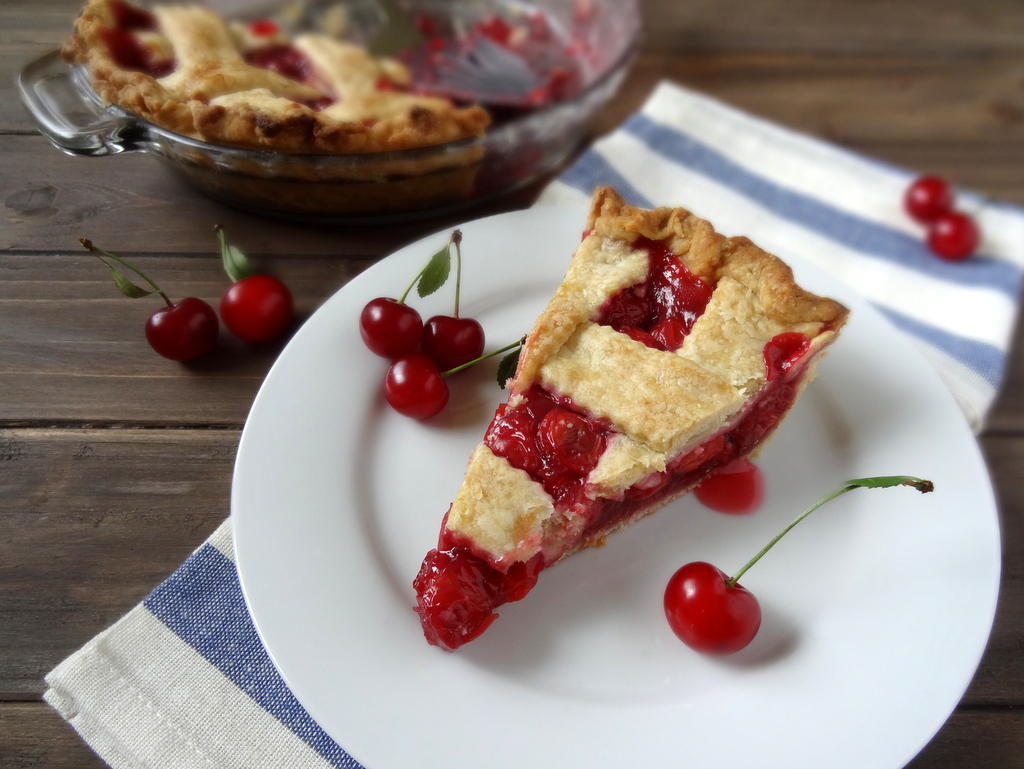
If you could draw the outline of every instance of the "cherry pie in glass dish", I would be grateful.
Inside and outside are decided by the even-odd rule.
[[[411,0],[401,10],[419,29],[416,44],[391,56],[372,55],[366,50],[388,18],[372,0],[313,0],[223,16],[201,5],[140,5],[121,0],[89,0],[63,50],[27,65],[19,80],[21,95],[45,136],[66,153],[99,156],[136,150],[151,153],[170,163],[211,198],[254,212],[314,222],[368,222],[438,214],[512,191],[542,177],[567,158],[583,136],[590,118],[615,92],[637,47],[640,14],[636,0],[551,0],[530,5],[504,2],[452,3]],[[497,53],[480,66],[511,61],[526,73],[532,89],[516,102],[493,97],[487,105],[472,101],[473,92],[488,101],[487,86],[470,79],[468,91],[446,74],[464,47]]]
[[[443,521],[437,547],[426,555],[414,585],[426,641],[450,651],[479,636],[496,618],[495,607],[526,597],[541,571],[583,548],[603,545],[607,536],[664,506],[734,462],[755,455],[774,432],[814,373],[818,362],[846,322],[846,307],[808,292],[796,285],[790,268],[743,237],[726,238],[685,209],[641,210],[628,205],[610,188],[596,190],[585,235],[560,286],[525,341],[507,403],[499,406],[480,444],[472,454],[465,479]]]

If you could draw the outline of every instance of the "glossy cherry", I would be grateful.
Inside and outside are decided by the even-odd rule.
[[[83,238],[79,242],[107,267],[119,291],[129,298],[140,298],[158,294],[167,306],[153,313],[146,322],[145,331],[146,340],[154,350],[163,357],[179,361],[186,361],[208,352],[216,343],[219,331],[217,315],[209,304],[195,297],[188,297],[175,304],[155,282],[139,269],[124,258],[95,246],[90,240]],[[126,267],[147,283],[148,289],[135,284],[121,270],[118,265]]]
[[[904,196],[904,207],[908,214],[916,220],[926,224],[933,221],[943,214],[952,210],[954,203],[954,196],[952,190],[946,181],[936,176],[924,176],[917,179],[908,186]]]
[[[433,316],[424,324],[421,336],[421,351],[432,359],[440,370],[449,370],[480,357],[485,345],[485,334],[481,325],[476,319],[447,316]]]
[[[958,212],[950,211],[941,215],[929,224],[927,238],[927,244],[930,250],[941,258],[952,261],[963,260],[975,252],[980,240],[980,232],[973,218]]]
[[[426,419],[439,413],[447,403],[449,398],[449,389],[437,367],[429,357],[419,352],[400,357],[391,363],[385,378],[384,391],[386,400],[399,413],[417,419]]]
[[[235,335],[243,340],[256,343],[269,341],[279,336],[291,326],[294,320],[294,306],[291,291],[279,280],[269,275],[257,274],[235,282],[223,294],[220,304],[220,315],[226,327]]]
[[[764,476],[755,464],[744,458],[733,461],[704,480],[693,492],[698,500],[707,507],[718,512],[733,514],[748,514],[756,511],[764,501],[765,487]]]
[[[419,344],[423,328],[423,324],[420,314],[413,308],[395,299],[381,297],[371,300],[364,308],[360,317],[360,333],[365,344],[373,352],[381,357],[396,358],[413,352]]]
[[[728,575],[707,562],[693,562],[681,567],[670,579],[664,595],[664,609],[670,626],[675,634],[688,646],[700,652],[710,654],[732,654],[747,646],[756,635],[761,623],[761,610],[757,599],[739,584],[730,587],[727,583]]]
[[[219,329],[217,315],[209,304],[195,297],[188,297],[173,305],[157,311],[150,316],[145,326],[145,335],[148,343],[160,355],[171,360],[184,361],[200,356],[213,348],[217,340]]]
[[[537,428],[537,436],[540,444],[548,455],[556,459],[565,467],[577,473],[586,474],[593,469],[604,450],[604,442],[602,438],[585,417],[561,407],[555,407],[546,413],[539,422]]]

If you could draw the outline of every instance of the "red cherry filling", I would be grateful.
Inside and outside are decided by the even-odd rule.
[[[540,444],[547,454],[551,455],[569,469],[577,473],[586,474],[595,467],[604,449],[604,441],[587,418],[557,406],[547,413],[538,424],[537,432]]]
[[[497,571],[466,548],[446,541],[427,554],[413,583],[418,601],[415,610],[420,616],[425,636],[430,644],[451,651],[479,636],[497,617],[492,608],[508,602],[520,600],[532,589],[543,566],[539,556],[527,562],[516,563],[504,574]]]
[[[308,59],[303,53],[293,46],[285,44],[271,44],[252,49],[244,53],[245,61],[253,66],[276,72],[294,81],[303,82],[313,74],[312,66]]]
[[[570,509],[582,500],[585,478],[596,465],[605,447],[605,435],[613,431],[607,422],[585,414],[566,399],[561,399],[535,385],[523,395],[525,401],[513,407],[504,405],[499,408],[484,438],[484,444],[498,456],[504,457],[512,466],[525,471],[547,491],[559,509]]]
[[[268,44],[246,51],[243,55],[246,62],[252,66],[276,72],[291,80],[312,86],[315,74],[311,61],[300,51],[290,44]],[[335,99],[325,95],[317,98],[298,102],[318,112],[335,103]],[[276,30],[276,26],[274,31],[261,33],[268,36]]]
[[[253,36],[262,37],[267,37],[277,34],[279,30],[277,23],[270,19],[260,19],[252,21],[248,25],[248,30]]]
[[[646,238],[639,238],[633,247],[648,250],[650,263],[647,280],[621,290],[607,300],[596,319],[599,324],[609,326],[653,348],[669,351],[677,350],[704,310],[713,293],[713,286],[692,273],[666,245]]]
[[[100,28],[99,32],[105,43],[115,64],[123,70],[142,72],[156,78],[164,77],[172,72],[175,67],[174,59],[158,59],[152,50],[131,32],[118,29]]]
[[[789,371],[803,356],[810,347],[810,339],[800,332],[786,332],[775,336],[766,344],[763,353],[766,370],[766,379],[770,382]]]
[[[129,4],[121,0],[109,0],[108,7],[113,17],[116,29],[122,31],[131,31],[136,30],[155,31],[157,27],[156,17],[148,11]]]
[[[758,398],[728,429],[669,462],[664,472],[653,472],[626,490],[619,500],[586,497],[586,477],[597,464],[614,430],[609,424],[588,414],[570,401],[535,386],[522,395],[523,401],[512,407],[500,405],[483,441],[495,453],[539,482],[552,497],[556,509],[587,521],[582,538],[583,544],[594,544],[625,522],[691,488],[750,453],[770,433],[794,402],[803,368],[799,362],[810,346],[803,334],[781,334],[765,345],[765,362],[775,372]],[[424,633],[428,642],[450,651],[479,636],[495,619],[494,609],[506,602],[523,599],[536,582],[538,574],[562,554],[536,555],[527,563],[515,563],[504,573],[476,554],[443,524],[438,549],[429,552],[414,583]],[[754,498],[760,492],[754,483]]]

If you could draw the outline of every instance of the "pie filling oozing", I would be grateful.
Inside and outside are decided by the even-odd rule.
[[[526,558],[496,559],[493,553],[449,527],[446,514],[436,550],[429,551],[414,582],[418,600],[417,609],[428,642],[450,651],[479,636],[497,617],[493,610],[504,603],[522,599],[536,583],[539,572],[582,547],[602,544],[605,536],[698,485],[702,480],[757,448],[791,407],[800,390],[812,341],[803,333],[791,331],[776,334],[763,348],[765,384],[722,428],[688,447],[617,494],[599,496],[588,478],[619,433],[614,423],[591,413],[544,383],[535,383],[497,408],[482,445],[539,484],[551,499],[555,512],[546,524],[540,550]],[[640,237],[632,248],[647,250],[650,265],[645,280],[613,293],[592,319],[654,349],[671,352],[679,349],[710,301],[714,286],[691,273],[665,244]]]
[[[109,0],[108,4],[115,26],[101,28],[99,32],[114,62],[124,70],[144,73],[158,79],[168,76],[177,69],[178,63],[174,56],[161,54],[160,29],[157,17],[149,11],[120,0]],[[251,66],[277,73],[293,81],[326,91],[317,77],[313,65],[305,54],[289,42],[284,42],[276,23],[268,19],[261,19],[246,24],[246,42],[241,53],[245,62]],[[337,101],[326,93],[320,97],[298,101],[314,111],[320,111]],[[399,87],[389,81],[378,84],[378,90],[395,90]]]

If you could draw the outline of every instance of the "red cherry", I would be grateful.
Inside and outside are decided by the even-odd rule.
[[[148,11],[129,4],[123,0],[112,0],[106,5],[113,17],[116,30],[127,31],[143,30],[154,31],[158,28],[156,17]]]
[[[266,342],[278,336],[290,326],[294,318],[294,308],[292,296],[289,290],[280,280],[268,275],[253,275],[234,283],[225,291],[220,304],[220,315],[226,327],[237,337],[250,342]]]
[[[650,330],[650,335],[662,350],[669,351],[674,351],[680,348],[689,331],[686,322],[681,319],[666,318],[657,322]]]
[[[418,419],[426,419],[440,412],[448,402],[449,392],[448,387],[433,361],[422,353],[413,353],[399,358],[392,363],[386,375],[384,389],[386,399],[393,408],[403,415]]]
[[[588,474],[596,465],[604,449],[604,440],[585,417],[560,407],[556,407],[547,412],[538,424],[537,433],[540,444],[549,456],[555,457],[567,468],[581,474]]]
[[[396,358],[413,352],[419,343],[423,327],[422,319],[415,309],[394,299],[382,297],[371,300],[364,308],[360,317],[360,332],[364,342],[370,350],[381,357]]]
[[[761,624],[761,609],[754,595],[738,584],[732,587],[727,584],[728,576],[710,563],[694,562],[681,567],[670,579],[664,595],[664,608],[670,627],[685,644],[699,652],[711,654],[732,654],[746,647],[755,636]]]
[[[209,304],[195,297],[187,297],[174,305],[154,312],[147,321],[145,331],[147,341],[154,350],[163,357],[179,361],[189,360],[205,353],[212,349],[216,342],[219,330],[217,315]]]
[[[248,28],[250,32],[253,36],[261,37],[274,35],[278,33],[279,29],[277,23],[270,19],[258,19],[249,23]]]
[[[501,404],[483,440],[494,453],[507,459],[512,466],[530,473],[536,472],[542,463],[535,443],[536,423],[534,415],[524,408],[509,410],[506,404]]]
[[[755,512],[764,500],[765,492],[764,476],[754,464],[744,457],[733,461],[703,481],[693,491],[698,500],[707,507],[718,512],[734,514],[743,514]]]
[[[433,316],[424,324],[421,339],[421,350],[433,360],[441,371],[446,371],[476,359],[482,355],[485,344],[484,330],[479,322],[471,318],[462,318],[447,316]]]
[[[946,181],[936,176],[925,176],[919,178],[909,185],[904,195],[904,207],[908,214],[919,222],[928,223],[933,221],[943,214],[951,211],[954,203],[954,198],[952,190]]]
[[[930,250],[941,258],[952,261],[958,261],[966,258],[974,252],[980,242],[980,231],[972,218],[962,213],[950,211],[936,218],[928,227],[927,244]]]

